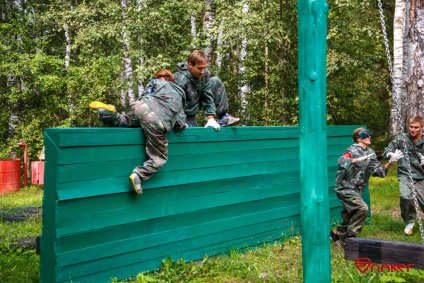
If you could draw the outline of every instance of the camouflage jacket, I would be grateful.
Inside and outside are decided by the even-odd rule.
[[[185,94],[182,88],[175,84],[164,80],[152,79],[146,87],[142,95],[139,99],[143,99],[150,108],[158,117],[164,125],[167,131],[171,130],[174,126],[179,127],[185,123],[185,116],[183,106],[185,98]]]
[[[204,115],[215,115],[215,107],[213,95],[211,90],[210,79],[210,72],[206,69],[204,75],[199,79],[195,78],[191,73],[189,69],[188,64],[185,62],[177,64],[177,71],[174,75],[175,79],[175,83],[179,85],[185,91],[186,97],[186,101],[184,106],[185,114],[188,115],[196,115],[202,105]]]
[[[338,160],[339,169],[336,176],[335,183],[335,190],[352,189],[362,193],[366,186],[371,175],[374,176],[385,177],[387,172],[382,164],[380,164],[375,153],[371,148],[363,149],[360,145],[355,143],[350,146]],[[372,154],[374,155],[369,159],[352,164],[352,159]]]
[[[424,179],[424,169],[420,165],[420,161],[419,154],[424,155],[424,139],[422,136],[417,142],[413,142],[409,134],[405,134],[406,147],[406,151],[405,149],[403,140],[402,135],[398,134],[389,144],[384,150],[383,154],[383,158],[388,158],[387,153],[393,152],[397,149],[401,150],[405,156],[407,151],[407,153],[411,167],[412,179],[420,180]],[[401,158],[398,162],[398,178],[404,177],[408,178],[409,176],[406,158]]]

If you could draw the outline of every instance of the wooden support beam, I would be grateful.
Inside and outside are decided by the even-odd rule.
[[[385,264],[414,264],[413,268],[420,269],[424,269],[424,245],[415,243],[390,241],[374,239],[360,238],[353,237],[345,239],[345,245],[344,247],[346,260],[352,260],[356,261],[360,258],[368,258],[372,263]]]

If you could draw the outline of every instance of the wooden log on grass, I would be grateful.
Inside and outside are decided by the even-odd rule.
[[[345,259],[356,261],[361,258],[370,260],[370,262],[378,264],[405,264],[403,265],[413,264],[412,268],[424,269],[424,245],[415,243],[390,241],[385,240],[362,238],[353,237],[349,238],[346,238],[344,247],[345,255]]]

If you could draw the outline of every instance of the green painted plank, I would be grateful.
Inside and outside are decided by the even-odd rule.
[[[160,200],[152,194],[141,197],[134,197],[123,194],[110,201],[106,201],[106,198],[95,198],[91,203],[86,201],[86,205],[80,205],[73,209],[60,205],[58,208],[58,214],[61,220],[57,225],[57,234],[59,235],[84,231],[136,221],[147,219],[163,217],[170,215],[223,206],[235,205],[239,203],[256,201],[279,197],[283,194],[282,187],[274,186],[263,186],[221,193],[217,194],[200,196],[196,198],[188,198],[168,201],[166,197]],[[86,213],[84,207],[99,207],[97,212],[90,211]],[[290,190],[295,191],[296,187],[288,185],[284,191]],[[289,195],[283,196],[289,201],[293,200]],[[61,215],[66,213],[62,210],[66,210],[67,217]],[[120,206],[115,205],[119,202]],[[100,207],[102,203],[104,207]],[[111,201],[115,202],[112,205]]]
[[[297,148],[292,149],[286,149],[283,151],[279,149],[260,150],[233,152],[213,153],[206,156],[191,155],[181,156],[172,156],[160,171],[162,173],[169,171],[175,171],[179,174],[191,175],[191,172],[186,170],[199,169],[208,170],[208,167],[222,167],[250,163],[254,164],[268,162],[298,159],[299,152]],[[106,177],[127,175],[131,174],[133,168],[138,165],[142,165],[143,160],[135,159],[122,160],[83,164],[67,165],[57,167],[58,182],[63,183],[84,180],[91,180]],[[187,176],[182,177],[187,178]]]
[[[256,246],[266,242],[272,242],[279,239],[281,236],[281,231],[271,231],[269,232],[265,232],[254,237],[242,237],[233,241],[229,242],[226,241],[221,243],[196,249],[187,249],[187,247],[183,247],[180,252],[174,254],[172,258],[175,259],[183,258],[189,261],[203,258],[205,254],[212,256],[227,252],[231,249],[235,249],[239,248],[242,249],[248,246]],[[72,279],[72,282],[102,282],[107,281],[112,277],[116,277],[119,279],[123,279],[136,274],[142,270],[149,270],[158,269],[164,257],[158,257],[156,258],[150,258],[145,261],[127,265],[125,267],[115,268],[112,267],[104,272],[92,273],[82,277],[72,277],[65,273],[63,277],[65,278],[63,282],[71,282],[68,280]],[[87,270],[90,272],[96,272],[93,270]]]
[[[232,141],[247,140],[262,140],[288,138],[294,138],[298,137],[298,127],[285,127],[228,127],[222,128],[218,133],[209,128],[197,127],[189,128],[181,132],[170,131],[168,137],[170,143],[178,143],[195,142],[199,143],[206,142],[213,142],[232,140]],[[120,128],[115,128],[77,128],[55,129],[46,129],[46,132],[50,137],[56,143],[58,147],[91,146],[118,145],[123,144],[140,144],[144,143],[144,137],[140,129]]]
[[[46,148],[45,153],[49,161],[45,163],[45,173],[48,178],[45,178],[43,199],[42,220],[42,236],[40,246],[40,282],[56,282],[55,270],[56,256],[54,250],[56,238],[55,225],[57,220],[56,213],[57,204],[56,199],[56,182],[55,184],[56,175],[57,149],[50,139],[45,136],[45,141],[44,141]]]
[[[62,243],[69,248],[71,245],[73,249],[66,252],[58,252],[58,260],[59,266],[63,266],[114,256],[125,253],[144,249],[198,237],[202,237],[211,234],[225,232],[231,229],[239,229],[245,226],[254,225],[262,223],[281,223],[285,223],[284,219],[298,215],[300,210],[299,205],[295,205],[271,209],[271,210],[241,214],[238,211],[232,210],[234,215],[228,218],[224,218],[216,216],[210,216],[204,220],[202,216],[208,217],[206,213],[200,213],[196,220],[195,215],[183,214],[154,221],[149,221],[137,222],[141,228],[130,225],[138,231],[138,233],[119,235],[116,230],[116,227],[124,231],[128,231],[128,225],[120,225],[109,229],[105,229],[100,233],[97,231],[91,231],[77,235],[71,235],[58,239],[58,243]],[[84,237],[90,244],[83,245],[79,239]],[[115,238],[107,235],[110,231],[115,231]],[[178,224],[171,224],[171,222],[177,220]],[[107,236],[108,242],[103,238]],[[212,212],[220,212],[224,209]],[[201,223],[197,219],[202,219]],[[182,218],[182,220],[175,219]]]
[[[298,148],[298,139],[276,139],[264,142],[250,141],[229,141],[205,143],[174,143],[169,145],[169,155],[171,160],[175,156],[190,156],[202,154],[211,154],[231,152],[265,150]],[[145,148],[144,145],[115,145],[117,146],[87,147],[71,147],[61,149],[59,156],[59,165],[89,163],[95,163],[103,161],[111,161],[131,159],[146,160]]]
[[[330,125],[328,126],[327,127],[327,136],[346,136],[350,138],[350,142],[352,142],[352,135],[354,130],[361,127],[366,128],[366,126],[364,125]]]
[[[127,144],[129,145],[97,146],[77,147],[73,147],[61,148],[59,155],[58,165],[69,165],[84,164],[113,161],[122,160],[134,159],[139,160],[146,160],[147,156],[145,150],[145,145],[137,144]]]
[[[239,187],[261,184],[273,182],[276,184],[282,184],[299,180],[297,172],[278,172],[264,175],[253,175],[227,179],[219,179],[198,183],[185,183],[171,185],[178,192],[186,193],[195,192],[196,194],[211,193],[217,193],[227,186],[241,186]],[[75,182],[71,183],[59,184],[58,199],[64,201],[95,196],[108,195],[118,193],[125,193],[134,194],[130,187],[130,183],[127,176],[116,178],[107,178],[90,181]],[[159,186],[155,179],[151,179],[143,184],[143,190],[146,190],[142,197],[152,189],[157,189],[163,191],[171,187],[163,181],[163,186]],[[165,175],[157,180],[161,180],[167,176]],[[169,193],[165,196],[169,197]],[[263,181],[265,178],[266,182]]]
[[[271,174],[279,172],[294,172],[298,166],[298,160],[292,160],[292,162],[281,161],[259,162],[261,163],[243,164],[206,168],[200,168],[191,170],[167,172],[159,171],[148,181],[151,187],[159,188],[165,186],[173,186],[188,183],[195,183],[204,182],[222,179],[229,179],[254,175],[258,175]],[[119,174],[127,178],[133,167],[130,169],[123,168],[125,169],[116,168],[115,171],[121,170],[117,173],[106,166],[104,168],[104,176],[99,168],[93,168],[92,173],[93,175],[97,174],[104,177],[111,173],[113,177]],[[146,181],[146,185],[143,189],[148,189]],[[109,184],[103,182],[102,186]],[[71,184],[69,186],[73,187],[75,185]],[[77,177],[75,174],[73,178]],[[128,185],[125,186],[130,189]]]
[[[112,268],[140,262],[141,259],[160,257],[166,257],[166,255],[182,252],[188,249],[200,249],[203,247],[213,251],[217,249],[216,245],[226,247],[230,244],[236,245],[241,243],[245,243],[248,239],[256,239],[255,244],[263,242],[267,239],[272,240],[281,237],[281,232],[285,226],[282,221],[278,220],[263,223],[259,223],[235,229],[231,229],[218,233],[214,233],[200,237],[192,238],[165,244],[147,249],[138,250],[123,254],[104,258],[94,261],[87,262],[84,264],[77,264],[58,268],[58,274],[59,280],[67,279],[61,274],[66,274],[67,278],[71,274],[75,277],[79,277],[83,275],[88,274],[94,270],[99,271],[106,271]]]
[[[286,150],[298,149],[299,144],[297,139],[279,139],[277,140],[270,140],[266,142],[248,141],[241,141],[235,142],[231,141],[211,143],[204,143],[200,145],[195,143],[178,143],[169,145],[169,161],[171,161],[177,156],[187,156],[211,154],[234,152],[238,152],[264,150],[281,149],[284,155]],[[58,163],[59,165],[84,164],[113,161],[133,159],[138,160],[138,162],[146,160],[145,145],[118,145],[120,146],[84,147],[74,147],[64,148],[60,150]],[[333,145],[328,146],[328,155],[340,154],[350,145],[346,140],[342,141],[340,138],[334,138]]]
[[[51,128],[45,130],[46,135],[59,147],[88,146],[121,145],[126,144],[142,144],[146,141],[140,129],[116,128]],[[218,133],[205,128],[200,127],[190,128],[181,132],[170,131],[169,138],[170,143],[179,143],[194,142],[198,143],[216,141],[226,141],[230,140],[234,141],[243,140],[258,140],[297,138],[299,137],[299,131],[298,127],[281,126],[283,127],[229,127],[223,128]],[[335,136],[350,136],[355,128],[360,126],[328,126],[327,133],[328,137]]]
[[[119,193],[133,193],[128,178],[128,173],[123,176],[109,178],[101,178],[94,180],[76,182],[59,184],[57,185],[58,193],[58,198],[60,201],[78,198],[82,198],[100,195],[105,195]],[[183,178],[179,183],[168,174],[162,174],[160,171],[149,180],[143,184],[143,190],[148,191],[151,189],[162,189],[171,185],[173,186],[188,185],[194,185],[199,186],[198,183],[185,183]],[[338,167],[334,166],[328,167],[328,176],[334,178]],[[253,175],[262,178],[266,178],[274,173],[269,173],[267,174],[261,174]],[[248,176],[237,177],[224,179],[224,182],[240,178],[250,177]],[[213,182],[219,182],[218,177],[210,181]],[[288,172],[289,173],[295,176],[297,171]],[[172,183],[167,182],[168,178],[172,180]],[[209,181],[205,181],[202,183],[206,183]],[[283,171],[283,174],[288,173]],[[278,174],[278,171],[274,174]],[[297,169],[293,167],[292,169]]]
[[[141,207],[148,201],[158,202],[159,201],[163,203],[187,199],[193,199],[209,195],[230,193],[250,189],[257,189],[273,187],[280,188],[281,195],[286,195],[291,194],[296,187],[287,184],[299,182],[299,175],[287,173],[268,174],[266,184],[263,178],[265,176],[256,175],[239,178],[212,181],[203,183],[185,184],[178,186],[169,186],[158,189],[153,189],[140,196],[131,193],[99,196],[95,198],[86,198],[63,201],[59,202],[58,213],[58,217],[68,217],[72,216],[76,213],[82,213],[87,214],[99,212],[99,210],[119,209],[123,206],[135,203]],[[100,204],[107,203],[107,207]],[[298,187],[296,192],[299,192]]]

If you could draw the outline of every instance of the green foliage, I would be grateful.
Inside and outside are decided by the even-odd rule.
[[[160,0],[126,1],[126,7],[119,1],[104,0],[90,1],[27,1],[2,1],[0,7],[4,15],[0,24],[0,105],[0,156],[6,156],[21,138],[29,145],[30,159],[35,160],[43,145],[43,129],[50,127],[82,127],[99,125],[87,106],[92,100],[100,100],[117,105],[119,111],[126,111],[130,101],[128,97],[122,97],[131,87],[138,96],[138,87],[143,86],[158,68],[168,68],[175,72],[175,64],[185,60],[192,50],[212,46],[211,71],[222,78],[227,88],[230,101],[230,113],[241,118],[243,125],[293,125],[298,123],[297,58],[297,1],[213,0],[215,15],[211,28],[207,31],[203,25],[206,8],[205,1],[180,0],[164,1]],[[366,124],[378,136],[386,133],[389,119],[390,89],[376,5],[368,1],[329,0],[327,75],[328,124]],[[124,59],[131,59],[133,79],[124,79]],[[393,15],[393,1],[384,4],[387,16]],[[65,65],[67,44],[70,48],[69,66]],[[196,37],[191,34],[191,22],[196,23]],[[387,18],[389,33],[391,28],[391,19]],[[249,92],[243,91],[247,85]]]
[[[384,50],[383,39],[376,7],[371,3],[366,1],[334,0],[329,2],[330,8],[329,16],[327,70],[328,88],[327,92],[328,120],[329,124],[365,124],[378,135],[385,134],[389,120],[390,99],[388,82],[389,77]]]

